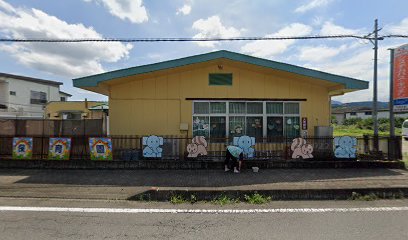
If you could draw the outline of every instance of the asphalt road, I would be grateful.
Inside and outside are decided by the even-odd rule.
[[[341,240],[357,239],[362,240],[367,239],[371,240],[382,239],[404,240],[408,239],[408,211],[373,211],[319,212],[308,212],[309,207],[354,208],[386,206],[391,207],[400,206],[408,207],[408,200],[397,200],[395,201],[361,202],[279,202],[261,206],[261,208],[273,209],[278,207],[305,208],[304,212],[293,213],[289,212],[279,213],[224,214],[190,213],[86,213],[79,212],[0,211],[0,219],[1,239],[116,239],[260,239],[309,239],[318,240],[337,239]],[[216,207],[207,204],[199,205],[174,205],[158,203],[147,203],[143,204],[123,202],[108,203],[104,202],[41,202],[37,200],[30,201],[22,200],[4,202],[4,200],[0,200],[0,205],[29,206],[33,205],[42,206],[61,206],[68,207],[89,206],[106,208],[115,206],[129,208],[142,207],[147,210],[150,206],[156,209],[171,208],[190,208],[243,209],[259,207],[245,204],[229,205],[222,207]]]

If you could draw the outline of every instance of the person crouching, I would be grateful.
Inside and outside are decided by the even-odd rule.
[[[225,166],[225,172],[230,171],[230,169],[234,169],[234,173],[240,173],[243,159],[243,149],[240,148],[236,146],[231,146],[233,145],[229,146],[228,145],[226,152],[226,156],[224,164]],[[238,161],[239,158],[239,163]]]

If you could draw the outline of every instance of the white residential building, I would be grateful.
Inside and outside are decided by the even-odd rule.
[[[344,120],[349,119],[356,118],[365,119],[372,118],[372,108],[366,107],[350,107],[346,108],[343,108],[333,109],[331,115],[335,117],[338,124],[343,124]],[[387,109],[379,109],[377,114],[377,118],[379,119],[384,118],[389,118],[389,110]],[[408,118],[408,113],[403,113],[395,112],[394,115],[395,117]]]
[[[70,94],[60,91],[61,82],[52,81],[4,73],[0,73],[0,118],[44,118],[44,114],[45,104],[51,101],[67,101]]]

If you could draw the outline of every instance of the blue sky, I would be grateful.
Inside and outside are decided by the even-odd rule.
[[[125,38],[138,37],[216,37],[259,36],[292,36],[344,34],[365,34],[372,31],[375,17],[379,19],[382,34],[408,34],[408,1],[402,0],[265,0],[167,0],[40,0],[0,0],[0,37],[31,38],[86,38],[121,37]],[[71,79],[112,70],[136,66],[223,49],[320,70],[364,80],[372,81],[373,69],[373,54],[371,42],[344,38],[343,40],[299,40],[247,42],[199,43],[190,42],[168,43],[136,43],[132,44],[112,43],[41,44],[37,43],[0,43],[0,72],[36,77],[64,82],[62,90],[73,94],[72,100],[107,100],[104,96],[73,88]],[[388,39],[380,42],[379,55],[379,100],[386,101],[388,97],[389,53],[388,48],[408,43],[408,39]],[[344,102],[372,100],[372,89],[333,98]]]

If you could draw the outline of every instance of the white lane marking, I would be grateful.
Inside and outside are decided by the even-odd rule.
[[[7,206],[0,206],[0,211],[17,211],[40,212],[64,212],[87,213],[189,213],[212,214],[243,214],[266,213],[327,213],[350,212],[380,212],[403,211],[408,211],[408,207],[379,207],[357,208],[289,208],[267,209],[150,209],[116,208],[77,208],[55,207],[29,207]]]

